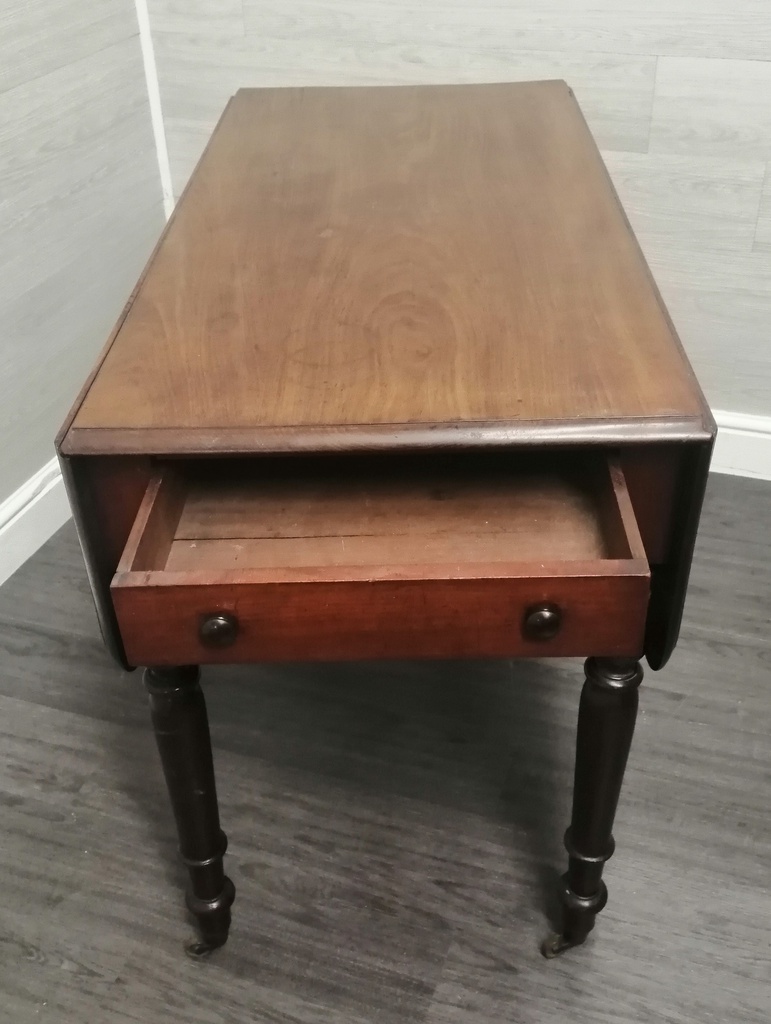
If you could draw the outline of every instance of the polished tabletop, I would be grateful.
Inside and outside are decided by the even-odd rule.
[[[63,453],[212,452],[470,444],[671,437],[694,439],[709,437],[709,414],[573,94],[562,81],[498,85],[242,90],[231,100],[68,428]]]

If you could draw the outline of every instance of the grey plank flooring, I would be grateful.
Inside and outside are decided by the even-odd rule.
[[[0,969],[0,1019],[16,1022],[166,1022],[183,1024],[424,1022],[438,1024],[489,1022],[766,1022],[771,1016],[771,677],[769,483],[714,476],[710,484],[681,642],[667,669],[646,675],[638,725],[616,829],[618,852],[606,871],[611,899],[587,945],[554,962],[541,959],[537,942],[547,929],[553,879],[564,864],[560,838],[568,817],[580,664],[568,661],[239,667],[205,672],[223,821],[231,839],[227,865],[238,890],[231,941],[205,964],[189,962],[181,950],[188,933],[173,828],[138,677],[114,668],[101,647],[73,529],[69,524],[0,589],[0,875],[3,892]]]

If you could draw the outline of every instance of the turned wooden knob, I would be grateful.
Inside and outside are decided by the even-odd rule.
[[[238,619],[229,613],[215,613],[203,616],[199,628],[199,636],[202,643],[207,646],[214,647],[225,647],[234,643],[239,631]]]
[[[548,603],[528,607],[525,614],[523,627],[525,636],[529,639],[539,641],[551,639],[557,635],[561,625],[562,615],[558,606]]]

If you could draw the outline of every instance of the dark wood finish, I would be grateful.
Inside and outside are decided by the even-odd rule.
[[[341,555],[312,550],[308,564],[355,564],[356,558],[348,552],[348,540],[368,540],[381,549],[375,560],[387,561],[391,544],[403,551],[414,544],[412,561],[429,561],[420,545],[435,544],[443,560],[458,562],[457,537],[466,537],[462,551],[469,561],[479,560],[478,544],[488,560],[486,539],[494,539],[502,562],[548,556],[563,559],[629,555],[625,541],[610,533],[619,517],[618,504],[625,485],[619,480],[615,493],[610,495],[611,476],[606,466],[602,475],[591,457],[583,461],[587,470],[577,472],[568,460],[491,460],[477,457],[463,460],[315,460],[303,463],[236,463],[219,467],[219,472],[207,474],[194,463],[186,465],[187,494],[175,528],[169,565],[182,568],[205,564],[196,549],[203,542],[247,541],[255,546],[253,561],[242,560],[242,566],[272,564],[272,544],[289,549],[275,561],[279,567],[296,564],[291,552],[307,541],[321,549],[325,540],[334,540]],[[607,524],[601,521],[605,504],[610,505]],[[171,464],[161,472],[175,471]]]
[[[235,615],[223,613],[202,616],[199,628],[199,636],[202,643],[209,647],[223,647],[232,645],[236,640],[239,630],[239,622]]]
[[[692,521],[705,478],[689,469],[699,445],[708,451],[715,428],[578,109],[563,82],[472,87],[243,91],[231,102],[98,364],[58,438],[62,453],[141,455],[361,450],[619,446],[654,580],[645,652],[653,666],[663,666],[676,642],[691,549],[674,541]],[[107,592],[110,574],[89,557],[101,542],[83,538],[97,605],[112,650],[122,657]],[[401,243],[408,239],[418,256],[398,264]],[[371,345],[372,333],[388,327],[382,347]],[[349,260],[350,275],[337,274],[339,259]],[[356,247],[372,235],[377,241],[362,254]],[[396,288],[404,265],[410,287]],[[479,135],[485,144],[475,149],[465,142]],[[462,227],[464,246],[451,244]]]
[[[546,575],[537,578],[523,566],[521,576],[495,577],[496,565],[480,566],[481,578],[328,582],[272,583],[263,575],[257,585],[246,576],[239,582],[219,584],[206,580],[159,585],[122,581],[112,590],[129,661],[173,664],[196,653],[201,663],[232,663],[256,661],[341,660],[401,658],[585,656],[588,649],[610,655],[641,655],[649,585],[647,575],[633,571],[596,576],[597,566],[576,564],[574,577],[556,565],[546,568]],[[535,601],[554,603],[562,610],[563,626],[553,639],[539,642],[524,635],[525,614]],[[238,620],[238,635],[229,647],[211,647],[202,642],[198,631],[205,617],[228,613]]]
[[[677,640],[690,563],[690,549],[679,542],[685,523],[690,522],[692,534],[698,524],[698,504],[691,496],[703,490],[707,478],[710,446],[656,444],[620,448],[619,456],[640,533],[656,584],[650,599],[645,654],[654,669],[665,665]],[[122,666],[129,669],[114,612],[110,585],[152,472],[151,461],[144,457],[59,457],[81,542],[103,635],[110,651]],[[700,466],[698,475],[693,474],[694,459]]]
[[[524,625],[523,630],[526,637],[533,640],[541,641],[554,639],[562,627],[562,610],[558,605],[547,602],[532,606],[525,611]]]
[[[645,656],[652,669],[659,670],[667,663],[677,642],[685,600],[695,539],[703,495],[706,488],[713,441],[672,445],[662,443],[643,446],[631,446],[620,449],[619,458],[647,557],[651,565],[652,583],[645,643]]]
[[[153,570],[160,564],[164,564],[173,541],[186,496],[186,489],[179,473],[172,467],[168,467],[164,473],[156,472],[148,483],[147,490],[127,540],[125,549],[117,568],[117,572]]]
[[[245,461],[207,467],[194,463],[163,466],[162,475],[185,474],[186,496],[174,506],[164,545],[152,564],[132,562],[133,536],[119,570],[161,568],[171,572],[261,568],[344,567],[447,563],[570,561],[609,558],[646,558],[619,467],[587,454],[580,458],[465,457],[374,460],[353,459],[276,462]],[[151,488],[147,502],[156,501]]]
[[[604,863],[613,855],[615,847],[612,830],[635,725],[638,703],[638,689],[643,677],[642,668],[636,660],[591,658],[585,664],[586,679],[579,706],[572,819],[565,837],[565,845],[569,855],[569,871],[560,879],[559,894],[563,912],[563,931],[544,942],[544,955],[553,956],[583,942],[594,926],[596,916],[607,903],[607,889],[602,879]]]
[[[705,444],[689,446],[682,451],[682,470],[678,476],[670,539],[671,555],[664,564],[652,566],[651,595],[645,641],[645,654],[650,667],[655,670],[661,669],[671,656],[678,639],[703,500],[707,485],[713,442]]]
[[[225,876],[205,704],[192,663],[371,658],[590,655],[580,709],[569,870],[563,881],[564,932],[545,951],[552,954],[584,940],[606,898],[602,874],[634,722],[642,650],[654,668],[664,664],[676,641],[715,425],[574,98],[564,82],[507,85],[241,91],[231,102],[91,377],[57,439],[106,640],[123,665],[145,664],[156,732],[191,884],[188,903],[204,929],[203,953],[225,941],[234,889]]]
[[[238,464],[199,479],[195,466],[168,466],[150,485],[111,588],[129,658],[139,663],[168,664],[221,661],[525,655],[640,654],[647,606],[649,569],[619,466],[593,466],[589,459],[570,472],[561,460],[537,473],[486,465],[450,476],[421,461],[409,468],[397,461],[363,478],[358,463],[346,469],[305,470],[302,474]],[[536,636],[527,624],[534,604],[550,603],[560,610],[560,626],[550,637]],[[238,626],[227,645],[210,644],[201,634],[203,622],[220,615],[233,616]]]
[[[110,593],[110,584],[151,478],[151,461],[145,457],[130,459],[91,456],[73,459],[60,455],[59,460],[87,570],[99,624],[105,644],[113,657],[124,669],[135,667],[127,660]]]
[[[199,683],[199,669],[193,666],[171,668],[152,668],[145,671],[145,683],[148,692],[153,726],[178,832],[180,857],[189,871],[190,883],[186,896],[187,906],[198,922],[203,940],[188,947],[188,952],[195,956],[203,955],[224,944],[227,939],[235,890],[231,880],[224,875],[223,860],[228,842],[220,824],[206,705]]]
[[[653,565],[660,565],[678,557],[672,542],[674,521],[676,517],[678,484],[686,460],[688,448],[684,444],[673,445],[660,443],[644,446],[629,446],[619,449],[619,461],[623,471],[630,499],[648,560]]]
[[[108,451],[123,455],[230,456],[252,453],[269,454],[418,451],[451,451],[553,447],[612,447],[624,445],[707,443],[714,434],[714,424],[705,428],[702,420],[688,420],[675,417],[629,417],[622,419],[579,418],[572,420],[547,420],[509,424],[498,421],[423,424],[419,423],[372,425],[352,428],[346,425],[314,428],[312,432],[299,433],[293,428],[257,428],[229,429],[226,434],[215,431],[192,432],[187,429],[106,430],[84,429],[77,431],[77,446],[68,434],[61,451],[73,450],[79,455],[99,454]]]
[[[63,443],[69,455],[97,448],[119,452],[238,451],[277,449],[351,447],[359,430],[369,436],[381,429],[392,446],[413,430],[412,442],[433,447],[436,429],[482,446],[502,430],[510,445],[559,440],[560,424],[586,438],[638,423],[639,436],[654,438],[670,424],[680,436],[709,437],[714,426],[574,98],[562,81],[494,85],[391,88],[241,90],[230,104]]]

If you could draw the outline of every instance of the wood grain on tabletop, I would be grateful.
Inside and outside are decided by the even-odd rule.
[[[179,430],[204,450],[225,450],[251,430],[249,447],[260,447],[261,431],[278,447],[318,431],[362,425],[511,424],[642,420],[702,424],[703,402],[576,102],[563,82],[458,87],[241,90],[228,107],[70,430],[64,450],[138,451]]]

